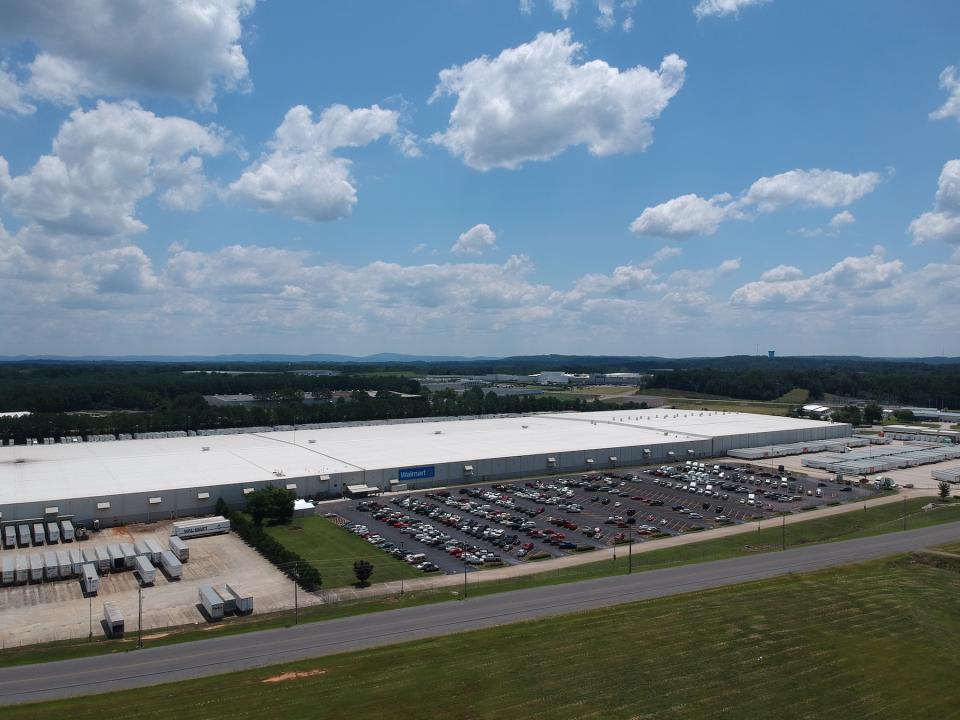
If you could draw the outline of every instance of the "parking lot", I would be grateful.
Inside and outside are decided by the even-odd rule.
[[[254,613],[269,612],[293,607],[293,584],[261,556],[232,533],[187,540],[191,559],[184,563],[182,580],[171,581],[158,569],[154,585],[143,588],[143,626],[145,630],[206,622],[197,606],[199,586],[206,584],[221,587],[227,582],[240,584],[254,596]],[[118,605],[125,619],[127,633],[136,632],[138,604],[138,578],[129,570],[101,575],[99,593],[92,598],[84,597],[79,578],[74,578],[0,587],[0,644],[5,647],[57,640],[87,637],[91,627],[95,637],[102,637],[103,604],[108,601]],[[134,542],[150,537],[165,547],[170,531],[170,522],[113,527],[93,534],[85,541],[61,544],[62,548],[86,547],[116,542]],[[303,606],[318,603],[317,597],[300,592],[299,603]],[[3,550],[4,554],[24,551]]]
[[[686,464],[505,483],[492,483],[421,491],[366,500],[340,501],[325,506],[338,523],[400,559],[405,558],[429,572],[457,573],[544,557],[556,557],[627,542],[643,542],[657,537],[705,531],[718,526],[744,523],[820,505],[873,497],[877,492],[871,488],[745,463]]]

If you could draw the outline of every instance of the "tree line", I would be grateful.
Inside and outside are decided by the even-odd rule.
[[[647,387],[670,389],[764,401],[774,400],[795,388],[804,388],[810,392],[810,400],[822,400],[826,394],[862,399],[879,403],[954,408],[960,407],[960,365],[919,365],[910,368],[866,370],[830,369],[783,370],[775,369],[722,370],[714,368],[694,368],[655,373]]]

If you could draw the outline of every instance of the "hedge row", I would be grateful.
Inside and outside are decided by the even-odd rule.
[[[281,543],[258,526],[245,514],[238,512],[232,512],[230,516],[232,528],[243,540],[253,547],[272,563],[278,566],[287,566],[279,568],[289,577],[295,578],[300,586],[306,591],[311,592],[318,590],[321,586],[322,580],[319,570],[298,554],[288,549]]]

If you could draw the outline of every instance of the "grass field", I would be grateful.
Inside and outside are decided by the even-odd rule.
[[[711,717],[741,720],[847,718],[955,718],[960,697],[955,678],[960,628],[960,574],[956,570],[916,564],[900,558],[578,614],[174,684],[74,700],[4,709],[5,720],[66,715],[75,720],[136,716],[141,719],[344,718],[354,719],[407,717],[428,720],[629,718],[667,720]],[[300,677],[276,681],[283,673],[303,673]]]
[[[776,399],[775,402],[784,403],[789,403],[795,405],[800,405],[806,403],[809,398],[809,390],[801,388],[795,388]]]
[[[318,568],[322,578],[322,587],[326,589],[348,586],[356,582],[352,564],[357,560],[365,559],[375,566],[371,582],[385,582],[407,578],[424,577],[422,572],[376,548],[363,539],[338,527],[328,519],[317,516],[296,519],[292,524],[265,528],[269,534]]]

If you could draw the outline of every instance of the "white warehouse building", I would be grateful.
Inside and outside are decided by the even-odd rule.
[[[724,455],[729,449],[846,437],[852,435],[851,425],[774,416],[662,409],[628,410],[413,422],[159,439],[1,447],[0,456],[0,523],[69,516],[84,523],[97,519],[107,525],[210,513],[219,497],[235,508],[243,504],[245,495],[270,484],[294,490],[298,497],[340,497],[348,486],[364,485],[384,491],[398,485],[416,488],[669,462]]]

